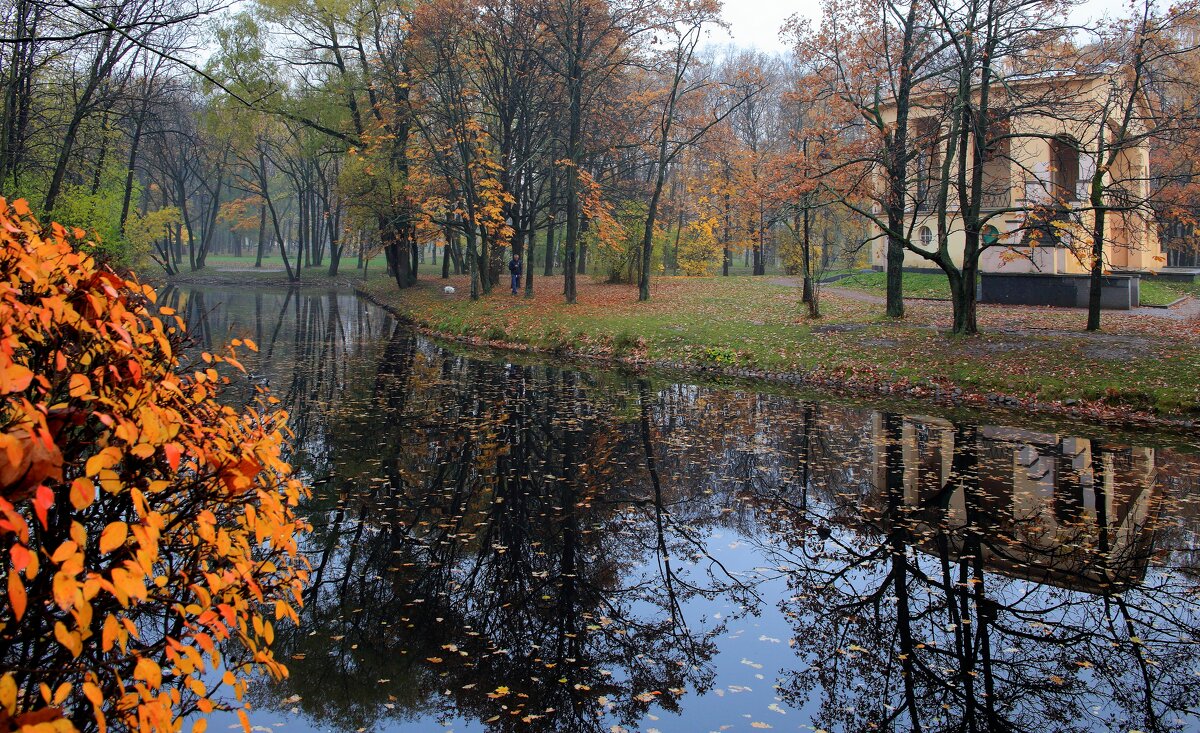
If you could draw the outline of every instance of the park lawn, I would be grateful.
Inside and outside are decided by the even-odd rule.
[[[1188,283],[1175,281],[1157,280],[1150,276],[1141,278],[1140,286],[1141,300],[1142,305],[1170,305],[1185,296],[1200,298],[1200,283]]]
[[[1175,283],[1155,281],[1151,279],[1143,278],[1139,285],[1140,304],[1144,306],[1168,306],[1176,302],[1186,294],[1181,289],[1174,287]]]
[[[950,292],[947,278],[939,273],[916,273],[904,272],[903,277],[903,290],[906,298],[917,298],[950,299]],[[886,272],[879,271],[859,273],[835,282],[834,286],[863,291],[882,296],[886,294]]]
[[[812,383],[834,385],[853,391],[915,386],[993,398],[1003,396],[1047,402],[1076,400],[1170,415],[1200,415],[1200,323],[1106,312],[1105,333],[1085,334],[1080,310],[980,305],[981,336],[964,339],[948,335],[949,303],[914,301],[904,321],[886,321],[879,305],[826,292],[822,297],[823,319],[809,320],[799,301],[799,289],[757,278],[658,278],[654,283],[652,301],[637,303],[635,287],[601,284],[581,276],[578,303],[570,307],[561,301],[562,278],[535,278],[536,298],[513,297],[500,289],[472,303],[466,278],[450,279],[458,292],[448,296],[440,290],[448,282],[431,277],[402,292],[386,280],[372,280],[362,287],[367,294],[420,326],[438,334],[496,346],[510,346],[553,353],[682,367],[799,376]]]
[[[1140,304],[1144,306],[1166,306],[1174,303],[1186,295],[1200,298],[1200,284],[1190,284],[1166,281],[1157,281],[1150,277],[1143,277],[1140,284]],[[903,279],[904,294],[906,298],[950,299],[950,293],[947,278],[939,273],[917,273],[905,272]],[[883,296],[886,292],[886,273],[882,272],[860,273],[837,281],[831,285]]]

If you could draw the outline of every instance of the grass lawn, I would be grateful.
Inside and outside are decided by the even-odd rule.
[[[1143,277],[1139,286],[1141,306],[1168,306],[1187,294],[1200,298],[1200,284],[1193,284],[1156,280],[1152,277]],[[948,282],[945,276],[935,273],[915,273],[905,272],[903,280],[905,297],[920,298],[949,299],[950,295]],[[833,286],[853,289],[883,296],[886,291],[886,272],[871,272],[858,274],[837,281]]]
[[[679,365],[806,375],[813,382],[865,388],[887,384],[914,385],[1046,401],[1074,399],[1174,414],[1198,415],[1200,405],[1200,322],[1147,315],[1105,312],[1103,334],[1084,334],[1085,313],[1079,310],[980,305],[979,321],[983,336],[958,339],[947,334],[951,316],[949,302],[912,301],[904,321],[885,321],[880,306],[827,292],[823,297],[824,318],[814,321],[804,316],[799,289],[757,278],[657,278],[650,303],[637,303],[636,288],[579,279],[579,302],[571,307],[561,301],[562,278],[535,278],[536,298],[512,297],[501,289],[472,303],[466,278],[453,278],[454,296],[440,292],[446,281],[431,277],[403,292],[386,280],[373,280],[364,287],[374,297],[428,329],[449,336],[547,351]]]
[[[943,299],[948,300],[950,296],[948,280],[944,275],[931,273],[913,273],[905,272],[903,276],[903,288],[905,297]],[[844,287],[884,295],[886,291],[886,273],[882,271],[856,274],[833,283],[836,287]]]
[[[1178,300],[1186,294],[1182,289],[1175,287],[1184,284],[1156,281],[1152,279],[1143,278],[1139,284],[1140,304],[1144,306],[1167,306]]]

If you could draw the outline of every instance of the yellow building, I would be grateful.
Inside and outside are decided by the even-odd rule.
[[[1106,145],[1116,137],[1112,118],[1121,118],[1124,103],[1118,83],[1111,76],[1095,74],[1046,74],[1006,79],[993,87],[990,108],[994,111],[996,144],[984,153],[982,214],[991,216],[981,234],[985,243],[999,243],[981,253],[981,273],[1033,273],[1051,275],[1084,275],[1090,270],[1091,230],[1094,219],[1088,202],[1091,180],[1101,154],[1098,150],[1102,134]],[[1105,266],[1109,271],[1156,272],[1165,263],[1149,199],[1149,144],[1143,139],[1120,152],[1105,179],[1107,205],[1133,209],[1109,212],[1106,217]],[[915,97],[910,114],[910,138],[917,156],[911,165],[906,220],[911,229],[913,245],[932,250],[937,248],[937,220],[934,202],[941,180],[948,123],[937,100],[928,95]],[[951,255],[961,264],[965,239],[962,220],[957,213],[957,189],[950,187],[946,238]],[[872,248],[872,265],[886,268],[886,240],[881,236]],[[905,268],[934,268],[934,263],[910,251],[904,261]],[[884,109],[884,122],[894,122],[896,109]],[[954,181],[958,161],[951,160],[950,177]],[[1140,134],[1137,126],[1125,139]],[[1110,123],[1103,125],[1107,108]]]

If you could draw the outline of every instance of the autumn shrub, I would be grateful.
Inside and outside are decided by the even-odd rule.
[[[601,238],[598,228],[593,227],[584,232],[583,240],[588,252],[590,270],[596,278],[612,284],[636,282],[640,271],[642,252],[642,241],[648,206],[641,202],[625,202],[618,207],[605,238]],[[656,228],[652,250],[651,271],[659,275],[664,271],[662,257],[668,242],[664,233]]]
[[[688,276],[706,276],[714,274],[721,265],[722,245],[716,233],[719,222],[716,218],[710,217],[688,223],[679,234],[677,249],[677,265],[681,274]]]
[[[242,410],[221,404],[215,399],[226,379],[217,372],[241,369],[232,347],[227,355],[204,355],[188,373],[178,347],[185,326],[169,309],[154,310],[154,291],[102,268],[77,244],[82,235],[55,224],[43,230],[22,201],[0,203],[0,582],[6,590],[0,601],[0,731],[177,730],[194,714],[193,730],[202,729],[218,697],[239,708],[249,679],[257,673],[284,676],[287,670],[270,652],[276,622],[295,620],[306,575],[296,545],[301,526],[293,512],[304,490],[281,456],[287,435],[286,416],[265,396]]]

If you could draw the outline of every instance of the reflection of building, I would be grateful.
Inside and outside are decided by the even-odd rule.
[[[910,519],[917,524],[916,538],[933,535],[919,528],[945,527],[954,545],[968,526],[982,534],[984,559],[989,566],[1008,574],[1083,590],[1097,590],[1104,585],[1137,582],[1145,573],[1152,533],[1146,529],[1155,508],[1155,454],[1152,448],[1112,448],[1087,439],[992,426],[957,428],[949,421],[928,417],[898,418],[900,471],[891,471]],[[873,419],[874,441],[875,490],[886,497],[888,475],[885,420],[879,413]]]

